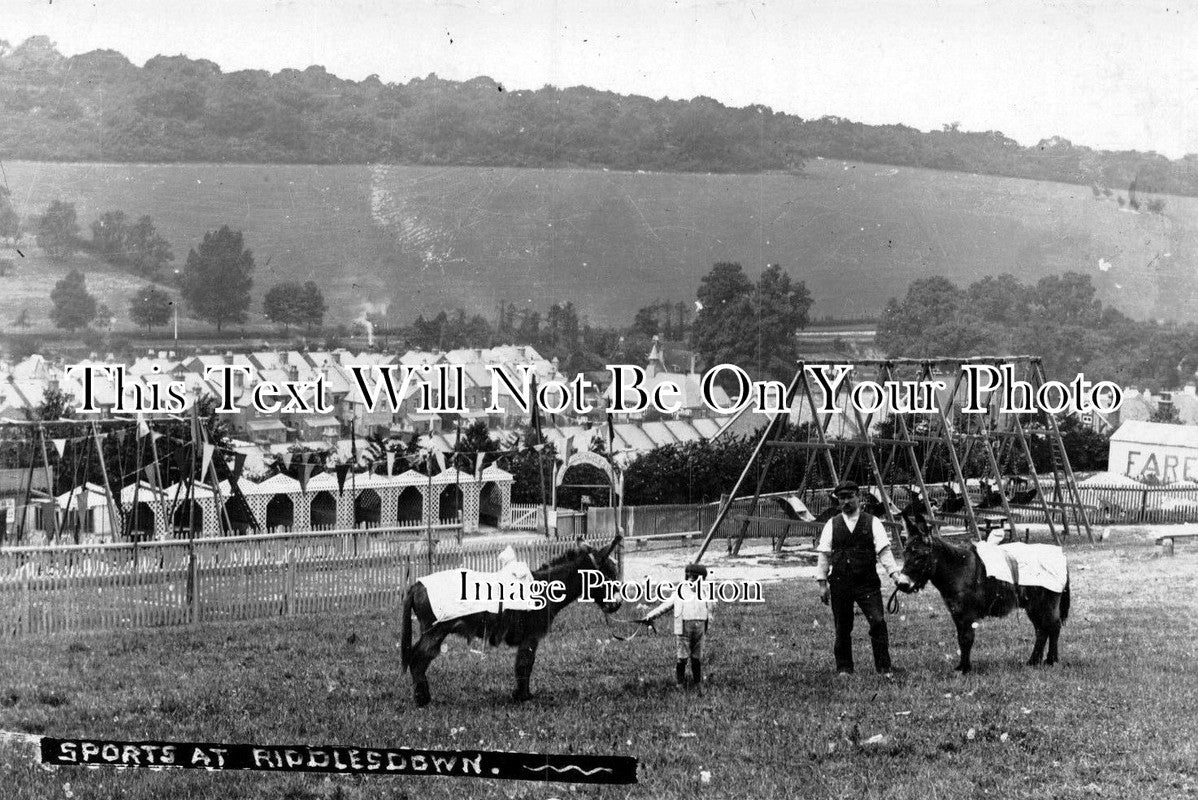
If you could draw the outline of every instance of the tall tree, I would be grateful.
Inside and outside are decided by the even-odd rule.
[[[718,263],[703,279],[697,294],[701,308],[693,323],[691,331],[692,345],[709,368],[725,363],[735,364],[761,377],[770,377],[784,381],[793,376],[797,351],[796,333],[807,324],[812,299],[803,281],[795,282],[777,265],[771,265],[763,272],[756,285],[751,284],[739,263]],[[736,388],[730,376],[720,376],[728,388]]]
[[[78,247],[80,229],[78,224],[76,211],[73,203],[65,203],[59,200],[53,200],[46,213],[37,219],[36,230],[36,243],[52,260],[63,261],[70,257]]]
[[[754,361],[762,374],[786,382],[793,376],[798,358],[798,345],[796,333],[807,326],[809,309],[814,303],[803,281],[793,282],[777,263],[767,267],[758,280],[754,294],[754,319],[757,330],[754,345]]]
[[[319,327],[323,325],[323,319],[328,307],[316,283],[311,280],[304,283],[302,303],[303,311],[302,321],[310,330],[313,325]]]
[[[80,271],[74,268],[61,280],[57,282],[51,293],[52,306],[51,317],[57,327],[73,331],[88,325],[96,315],[98,301],[87,291],[85,275]]]
[[[149,216],[142,216],[136,224],[127,227],[125,237],[125,260],[132,271],[139,276],[152,279],[156,278],[164,267],[175,258],[170,243],[158,233]]]
[[[275,323],[283,325],[285,332],[292,325],[302,324],[306,318],[306,306],[308,298],[305,287],[296,282],[284,282],[271,287],[263,298],[263,312],[266,317]]]
[[[692,327],[692,345],[709,369],[725,362],[747,366],[746,350],[752,333],[752,285],[740,264],[723,262],[714,265],[712,269],[701,281],[697,294],[701,308]]]
[[[220,332],[224,323],[245,321],[250,302],[254,261],[251,251],[243,246],[243,237],[241,231],[233,231],[227,225],[214,232],[206,233],[199,247],[189,252],[182,280],[182,293],[197,318],[214,323]]]
[[[130,318],[137,324],[146,326],[148,332],[155,326],[165,325],[170,321],[173,305],[172,296],[152,285],[147,285],[133,295],[130,301]]]
[[[118,210],[105,213],[91,224],[92,238],[92,245],[97,255],[109,262],[118,263],[125,257],[126,248],[127,226],[124,213]]]

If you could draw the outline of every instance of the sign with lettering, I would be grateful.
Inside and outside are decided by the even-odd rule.
[[[223,744],[146,741],[140,742],[42,737],[40,744],[41,763],[58,766],[101,766],[165,768],[193,768],[215,770],[254,770],[272,772],[310,772],[355,774],[463,777],[598,784],[629,784],[637,782],[637,758],[620,756],[540,754],[474,750],[462,751],[331,746]]]

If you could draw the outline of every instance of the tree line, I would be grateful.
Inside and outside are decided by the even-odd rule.
[[[91,239],[83,239],[74,203],[52,200],[45,212],[29,221],[38,246],[49,259],[61,263],[69,262],[77,252],[86,252],[119,269],[150,281],[129,298],[129,319],[148,330],[168,323],[175,312],[176,298],[159,285],[176,289],[188,307],[190,317],[214,324],[219,332],[225,324],[245,322],[251,303],[254,263],[252,251],[244,245],[243,234],[226,226],[206,233],[199,245],[189,251],[183,270],[165,271],[174,257],[171,244],[158,233],[150,216],[143,216],[131,224],[122,210],[106,211],[90,225]],[[292,325],[321,326],[328,308],[316,282],[280,282],[267,291],[262,304],[263,316],[287,329]],[[84,270],[74,268],[51,290],[52,320],[56,326],[73,332],[98,321],[110,321],[114,313],[88,292]],[[22,234],[22,220],[14,213],[4,232],[15,239]],[[0,194],[0,224],[10,219],[7,191]],[[28,315],[24,311],[14,323],[15,327],[29,327]],[[9,260],[0,261],[0,278],[14,267]]]
[[[891,356],[926,357],[960,357],[1017,353],[1040,354],[1049,377],[1070,381],[1078,372],[1095,381],[1104,379],[1157,390],[1177,388],[1193,381],[1198,362],[1198,324],[1133,320],[1115,308],[1103,304],[1089,275],[1070,272],[1043,277],[1034,284],[1026,284],[1010,274],[988,276],[963,288],[941,275],[912,282],[903,298],[892,298],[883,311],[876,333],[876,344]]]
[[[1154,153],[1098,151],[1055,136],[1025,147],[998,131],[968,132],[953,122],[929,133],[901,125],[867,125],[832,116],[806,120],[759,104],[733,109],[705,96],[679,101],[618,94],[582,87],[511,91],[487,76],[457,83],[431,75],[401,84],[382,82],[376,75],[357,82],[336,77],[318,65],[271,74],[257,69],[225,73],[212,61],[156,55],[139,68],[115,50],[99,50],[66,58],[47,37],[37,36],[15,46],[0,39],[0,148],[9,158],[156,162],[375,163],[548,167],[571,166],[674,171],[745,172],[801,169],[806,159],[824,157],[1112,187],[1137,187],[1140,193],[1198,194],[1198,155],[1173,161]]]

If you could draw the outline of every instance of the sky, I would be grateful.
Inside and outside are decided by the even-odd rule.
[[[704,95],[735,107],[756,103],[807,118],[833,115],[871,124],[903,123],[927,131],[955,121],[965,130],[1000,130],[1025,145],[1056,135],[1096,148],[1153,150],[1174,158],[1198,150],[1198,36],[1198,6],[1177,0],[799,0],[768,2],[629,0],[83,0],[0,0],[0,38],[15,44],[32,35],[48,35],[66,56],[103,48],[120,51],[138,65],[159,54],[211,59],[224,70],[302,68],[318,63],[340,77],[359,80],[375,73],[386,82],[403,82],[432,73],[455,81],[486,75],[511,90],[582,85],[629,94],[683,99]]]

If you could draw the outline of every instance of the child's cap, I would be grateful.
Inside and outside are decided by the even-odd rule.
[[[685,568],[685,575],[687,578],[706,577],[708,573],[708,571],[705,565],[697,563],[690,563]]]

